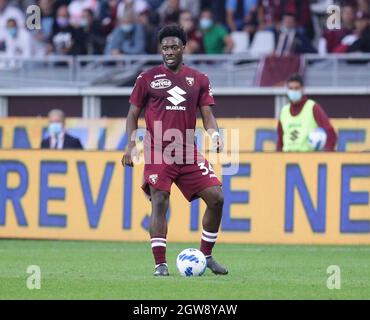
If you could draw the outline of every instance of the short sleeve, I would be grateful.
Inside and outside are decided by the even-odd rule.
[[[212,88],[209,80],[208,76],[204,74],[201,74],[200,89],[200,93],[199,104],[200,108],[202,106],[215,105],[215,101],[214,101]]]
[[[132,92],[129,100],[130,104],[137,106],[139,108],[144,108],[146,103],[147,95],[147,85],[142,73],[137,78]]]

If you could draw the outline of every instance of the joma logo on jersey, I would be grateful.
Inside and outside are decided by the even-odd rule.
[[[169,88],[172,84],[172,82],[170,80],[166,79],[157,79],[159,80],[152,81],[150,85],[153,89],[164,89]]]
[[[177,106],[181,103],[187,100],[182,96],[186,94],[186,92],[177,86],[176,86],[170,90],[166,91],[171,95],[171,97],[167,97],[167,101],[168,99],[173,105]]]

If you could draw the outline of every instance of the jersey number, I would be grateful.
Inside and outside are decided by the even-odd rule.
[[[200,162],[202,163],[198,163],[198,165],[201,171],[202,171],[202,175],[204,176],[209,174],[210,179],[211,178],[215,178],[217,177],[210,163],[208,165],[208,169],[204,162]]]

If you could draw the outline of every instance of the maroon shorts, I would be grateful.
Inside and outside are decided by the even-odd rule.
[[[164,191],[170,193],[172,183],[174,182],[189,202],[195,199],[199,198],[198,193],[209,187],[222,185],[213,170],[206,159],[204,159],[193,164],[146,164],[144,168],[144,183],[142,187],[146,194],[150,196],[150,190],[149,185],[151,185],[154,189]]]

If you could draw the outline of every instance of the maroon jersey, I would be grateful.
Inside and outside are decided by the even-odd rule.
[[[183,65],[179,71],[175,73],[168,69],[163,64],[140,74],[137,79],[132,93],[130,99],[130,103],[140,108],[145,109],[145,118],[147,129],[150,134],[150,139],[151,149],[153,149],[154,143],[154,137],[156,140],[155,145],[157,146],[157,138],[161,139],[162,151],[171,141],[166,138],[166,133],[170,129],[177,129],[183,140],[183,146],[186,146],[186,135],[188,129],[195,131],[197,111],[200,106],[215,105],[210,83],[208,77],[204,74],[196,70]],[[161,127],[162,136],[158,138],[157,133],[159,124]],[[192,144],[194,147],[194,140]]]

